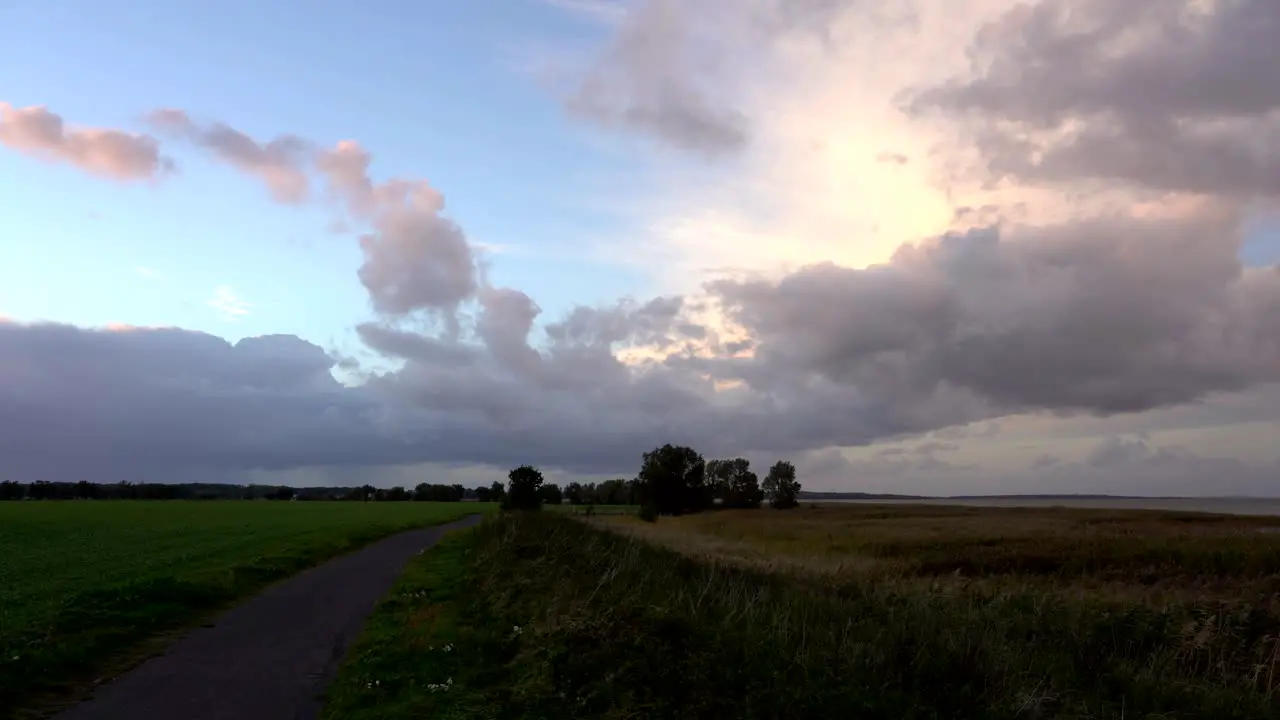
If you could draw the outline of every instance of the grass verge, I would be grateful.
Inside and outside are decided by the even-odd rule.
[[[462,603],[468,602],[466,585],[477,550],[479,529],[452,533],[409,564],[398,583],[370,617],[357,644],[329,690],[323,717],[332,720],[367,720],[398,717],[481,718],[469,709],[485,707],[485,693],[494,673],[493,637],[478,643],[475,637],[487,628],[470,627]]]

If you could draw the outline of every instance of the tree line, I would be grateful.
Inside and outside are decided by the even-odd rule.
[[[567,498],[571,504],[596,504],[600,497],[623,502],[602,502],[598,504],[638,504],[640,517],[654,521],[659,515],[680,515],[720,508],[759,508],[766,500],[775,510],[797,507],[801,484],[797,481],[794,464],[781,460],[770,467],[762,483],[745,458],[705,460],[701,454],[689,447],[667,444],[643,454],[640,472],[633,481],[613,481],[587,486],[572,482],[563,493],[558,486],[546,483],[541,472],[533,466],[521,466],[510,471],[505,489],[495,482],[494,488],[504,508],[516,510],[537,509],[544,504],[558,504]]]
[[[643,454],[640,471],[633,480],[617,479],[587,483],[571,482],[563,488],[545,481],[539,469],[525,465],[510,471],[506,485],[499,481],[469,489],[459,484],[420,483],[411,489],[404,487],[378,488],[368,485],[356,487],[302,487],[218,484],[106,483],[37,481],[29,484],[12,481],[0,482],[0,500],[233,500],[403,502],[409,501],[454,502],[469,500],[500,503],[507,509],[535,509],[545,505],[638,505],[642,518],[653,519],[661,515],[679,515],[719,508],[759,508],[766,500],[776,510],[796,507],[801,487],[793,464],[783,460],[772,465],[762,483],[745,458],[707,460],[692,448],[668,444]]]
[[[298,487],[259,485],[134,483],[126,480],[118,483],[64,482],[37,481],[30,484],[4,480],[0,485],[0,500],[260,500],[283,501],[414,501],[453,502],[479,499],[480,491],[488,495],[490,488],[485,487],[468,489],[458,484],[451,485],[422,483],[410,489],[404,487],[378,488],[368,485],[357,487]]]

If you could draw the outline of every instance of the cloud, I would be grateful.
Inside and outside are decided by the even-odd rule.
[[[473,297],[478,289],[477,253],[457,224],[441,214],[444,209],[444,196],[423,180],[394,178],[376,184],[368,174],[372,156],[356,141],[346,140],[318,153],[315,166],[326,181],[330,195],[341,203],[352,217],[370,224],[372,229],[359,238],[364,261],[357,275],[369,293],[375,311],[397,317],[423,310],[440,312],[450,324],[457,324],[453,315],[460,303]]]
[[[370,459],[368,423],[360,418],[371,406],[337,384],[329,373],[332,363],[321,348],[287,335],[250,338],[233,345],[211,335],[175,329],[142,329],[90,330],[52,324],[26,325],[3,321],[0,330],[0,442],[0,474],[26,479],[117,481],[125,479],[159,481],[192,476],[192,472],[254,467],[287,468],[304,458],[315,464],[342,464],[351,459]]]
[[[548,5],[571,13],[577,16],[603,23],[612,24],[619,22],[626,17],[627,9],[624,3],[619,0],[542,0]]]
[[[459,310],[457,327],[433,331],[391,316],[358,327],[365,346],[397,364],[395,369],[367,372],[360,388],[337,387],[328,371],[336,362],[309,344],[287,336],[240,343],[229,353],[215,337],[173,331],[106,334],[55,326],[6,326],[0,345],[22,412],[39,414],[47,435],[27,440],[23,467],[37,467],[30,448],[52,447],[69,432],[98,433],[69,411],[77,392],[92,400],[101,381],[136,413],[112,432],[143,436],[163,418],[217,399],[218,418],[238,428],[254,441],[226,440],[219,457],[166,448],[166,462],[203,466],[216,461],[241,469],[433,462],[501,465],[528,461],[579,473],[626,473],[644,449],[663,442],[688,442],[713,455],[752,453],[774,457],[860,444],[1026,411],[1109,415],[1169,406],[1280,379],[1280,271],[1241,269],[1224,238],[1236,229],[1230,218],[1212,217],[1190,226],[1166,220],[1117,219],[1078,226],[973,232],[902,249],[891,264],[863,270],[816,265],[777,281],[714,282],[707,296],[667,297],[577,309],[544,323],[535,300],[518,290],[484,285]],[[967,463],[938,459],[957,446],[934,440],[903,457],[880,457],[880,473],[903,478],[918,470],[969,472]],[[336,460],[328,433],[306,438],[255,427],[260,420],[309,431],[317,415],[339,413],[346,457]],[[753,348],[727,347],[716,330],[696,321],[697,313],[716,302],[753,338]],[[313,379],[282,397],[243,379],[293,372]],[[79,367],[93,357],[104,365],[97,375]],[[1099,452],[1090,467],[1103,467],[1116,453]],[[65,351],[75,356],[72,363],[45,354]],[[271,453],[258,446],[279,437]],[[1157,244],[1178,252],[1152,253]]]
[[[695,42],[683,5],[669,0],[651,0],[628,9],[621,20],[615,34],[565,100],[570,114],[608,126],[651,136],[683,149],[714,155],[735,152],[746,144],[748,137],[745,117],[736,109],[723,105],[703,75],[688,73]]]
[[[372,307],[381,314],[404,317],[421,311],[436,313],[452,326],[457,324],[453,315],[461,303],[474,297],[478,287],[477,253],[457,224],[443,215],[444,196],[422,179],[391,178],[377,184],[367,175],[372,157],[357,141],[342,140],[329,149],[295,135],[284,134],[265,144],[254,140],[240,130],[220,122],[198,127],[183,110],[163,109],[151,113],[151,123],[186,138],[243,172],[263,181],[274,199],[288,205],[309,199],[313,173],[319,177],[339,211],[332,226],[344,230],[363,226],[359,241],[364,260],[356,275],[368,291]]]
[[[1151,451],[1144,440],[1140,438],[1129,438],[1118,436],[1103,439],[1089,454],[1085,462],[1092,467],[1101,468],[1114,467],[1146,458],[1151,455]]]
[[[604,242],[599,252],[624,262],[663,269],[653,274],[653,293],[689,292],[711,275],[766,274],[775,278],[809,263],[827,261],[857,267],[886,260],[899,245],[970,225],[953,220],[956,205],[1000,205],[1005,217],[1020,198],[970,183],[962,187],[951,181],[953,161],[939,147],[953,141],[954,128],[921,122],[903,113],[894,100],[907,88],[944,81],[964,60],[964,48],[986,17],[1018,0],[912,0],[900,3],[864,3],[835,0],[752,0],[734,3],[682,3],[676,8],[689,48],[683,59],[669,53],[673,75],[705,82],[716,107],[728,108],[742,116],[749,141],[733,150],[729,162],[699,163],[702,153],[660,155],[647,168],[646,184],[630,198],[628,210],[642,219],[624,243]],[[885,151],[910,154],[907,164],[886,163]],[[1044,220],[1043,214],[1023,214],[1019,218]]]
[[[173,109],[160,109],[150,113],[149,123],[159,131],[195,144],[213,153],[218,159],[258,178],[268,187],[274,199],[287,203],[299,203],[308,199],[309,183],[305,167],[310,158],[311,149],[306,142],[293,135],[281,135],[269,141],[261,142],[238,130],[219,122],[200,124],[193,121],[184,110]]]
[[[1206,2],[1199,0],[1138,0],[1120,3],[1097,0],[1043,0],[1011,9],[985,25],[972,41],[970,74],[919,91],[909,102],[915,111],[958,114],[976,120],[975,133],[991,174],[1035,181],[1117,180],[1156,190],[1275,199],[1280,193],[1280,81],[1271,69],[1280,64],[1280,51],[1273,39],[1280,30],[1280,6],[1270,0]]]
[[[776,281],[720,281],[711,286],[729,314],[757,344],[753,360],[703,360],[698,363],[720,378],[736,378],[765,393],[811,377],[856,390],[863,403],[918,429],[1026,410],[1109,414],[1138,411],[1193,401],[1213,392],[1235,390],[1280,379],[1280,269],[1243,268],[1236,255],[1241,241],[1239,220],[1229,213],[1182,219],[1094,219],[1059,226],[980,229],[902,248],[888,264],[860,270],[820,264]]]
[[[1251,463],[1228,457],[1198,454],[1176,445],[1154,446],[1133,438],[1112,438],[1099,441],[1093,456],[1107,456],[1104,463],[1090,458],[1071,460],[1040,454],[1025,471],[998,470],[974,464],[948,462],[929,456],[908,455],[851,459],[834,448],[806,453],[796,457],[797,470],[809,490],[888,492],[934,496],[1012,494],[1103,494],[1145,496],[1211,496],[1270,497],[1276,494],[1274,479],[1280,471],[1280,462]]]
[[[752,140],[751,119],[740,102],[741,69],[761,61],[776,43],[799,37],[825,38],[826,26],[852,3],[847,0],[747,0],[740,2],[685,3],[674,0],[647,0],[625,4],[557,0],[551,4],[604,21],[612,33],[586,65],[570,73],[570,89],[562,97],[570,115],[607,127],[653,138],[674,147],[704,157],[720,157],[741,153]]]
[[[902,153],[890,152],[883,152],[878,154],[876,158],[878,162],[887,163],[897,165],[906,165],[909,161],[909,157]]]
[[[704,154],[738,156],[733,174],[671,182],[654,218],[678,260],[659,266],[682,286],[547,317],[534,296],[490,282],[477,247],[445,212],[444,194],[421,178],[373,178],[371,153],[353,139],[329,145],[293,137],[300,152],[281,164],[307,193],[280,193],[267,144],[225,125],[195,125],[182,114],[168,119],[218,158],[228,151],[206,133],[247,140],[231,166],[265,182],[277,201],[322,201],[359,235],[363,261],[356,273],[376,314],[356,331],[372,359],[355,388],[332,383],[333,359],[295,338],[270,338],[256,350],[194,333],[147,331],[107,334],[56,326],[8,326],[0,336],[0,389],[38,423],[0,458],[30,472],[71,462],[40,451],[82,434],[122,439],[109,467],[271,469],[418,464],[507,465],[531,462],[574,473],[627,473],[643,451],[663,442],[690,443],[712,456],[796,457],[815,475],[859,472],[894,484],[1054,490],[1117,483],[1125,488],[1189,484],[1192,470],[1230,473],[1255,488],[1266,467],[1188,454],[1121,428],[1077,460],[1050,447],[1031,478],[992,474],[963,456],[963,425],[1002,418],[1107,418],[1115,424],[1246,416],[1240,397],[1280,384],[1280,268],[1239,262],[1248,197],[1267,192],[1267,184],[1226,166],[1199,174],[1111,170],[1091,155],[1058,176],[1040,171],[1041,160],[1100,128],[1142,129],[1121,121],[1172,112],[1192,128],[1264,126],[1243,92],[1182,96],[1170,89],[1179,63],[1223,63],[1219,44],[1158,69],[1163,84],[1144,100],[1108,87],[1163,56],[1155,29],[1188,24],[1195,49],[1228,14],[1252,6],[1260,26],[1270,10],[1260,5],[1218,3],[1218,19],[1175,17],[1148,0],[1120,9],[1100,3],[1037,3],[1009,14],[1005,0],[964,4],[916,0],[907,19],[857,4],[815,2],[801,15],[794,3],[756,1],[740,4],[652,2],[629,6],[597,61],[580,79],[592,118]],[[931,144],[948,136],[926,125],[959,122],[1000,177],[995,190],[955,185]],[[849,467],[838,449],[937,431],[934,440],[911,451],[877,453]],[[72,409],[78,392],[90,406],[106,391],[131,413],[106,430]],[[1131,13],[1136,32],[1089,51],[1120,13]],[[951,59],[969,45],[976,61],[967,77],[950,79]],[[890,101],[914,86],[917,126]],[[1074,184],[1103,180],[1106,199],[1098,202]],[[309,382],[271,387],[264,378],[284,371]],[[1014,141],[1036,146],[1031,154],[1000,155]],[[911,149],[910,163],[883,154],[885,147]],[[161,450],[150,458],[137,439],[151,435]],[[168,431],[209,433],[190,445]],[[1207,198],[1162,197],[1167,189],[1193,191]],[[1253,76],[1260,98],[1267,98],[1269,78]],[[1069,60],[1092,70],[1040,67]],[[1004,157],[1031,164],[1004,173]],[[739,265],[710,279],[704,268]],[[181,413],[191,416],[171,429],[165,420]],[[1057,26],[1085,22],[1077,36]]]
[[[206,301],[206,305],[218,312],[223,320],[229,322],[237,322],[244,317],[250,315],[253,304],[240,297],[232,288],[224,285],[215,288],[213,295]]]
[[[0,144],[25,154],[65,162],[91,173],[125,181],[155,179],[175,169],[172,161],[160,154],[158,141],[150,136],[109,129],[83,128],[68,128],[62,117],[41,106],[16,107],[0,101]]]

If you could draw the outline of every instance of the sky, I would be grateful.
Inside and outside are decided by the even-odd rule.
[[[870,3],[847,0],[526,0],[222,3],[215,8],[125,0],[16,1],[0,6],[0,475],[17,479],[412,484],[423,481],[487,484],[516,464],[537,463],[556,481],[633,476],[643,452],[667,441],[763,464],[792,459],[806,489],[928,494],[1101,493],[1280,496],[1280,79],[1266,69],[1280,64],[1280,6],[1269,0],[914,0]]]

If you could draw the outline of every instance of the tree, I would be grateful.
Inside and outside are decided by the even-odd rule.
[[[763,500],[763,496],[756,474],[750,470],[750,462],[743,458],[736,458],[725,463],[728,467],[728,489],[724,502],[725,506],[733,508],[758,508]]]
[[[512,510],[536,510],[541,508],[542,500],[540,494],[540,490],[543,484],[543,475],[539,470],[531,466],[525,465],[511,470],[507,479],[509,480],[503,505],[503,509]]]
[[[498,502],[500,503],[505,501],[506,492],[503,484],[499,481],[495,481],[490,485],[489,498],[489,502]]]
[[[270,500],[285,501],[292,500],[294,496],[294,491],[290,487],[280,486],[268,494],[267,498]]]
[[[727,506],[729,502],[730,488],[730,480],[732,472],[731,461],[719,459],[713,459],[706,462],[705,473],[705,481],[713,500],[718,500],[723,504]]]
[[[711,498],[705,483],[705,462],[701,455],[691,448],[668,444],[644,454],[642,468],[639,475],[640,505],[651,505],[656,514],[676,515],[703,510],[711,505]]]
[[[543,504],[554,505],[560,505],[563,501],[563,494],[561,488],[555,484],[549,483],[541,486],[539,490],[539,496],[540,500]]]
[[[796,479],[796,472],[793,464],[786,461],[778,461],[769,471],[764,481],[763,488],[765,495],[769,498],[771,506],[776,509],[787,509],[797,507],[801,484]]]
[[[564,493],[567,500],[573,505],[579,505],[584,504],[585,499],[584,488],[582,484],[577,482],[572,482],[567,485]]]

